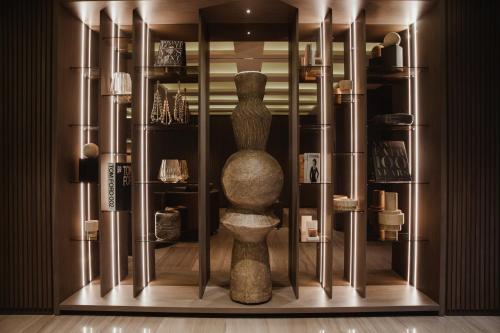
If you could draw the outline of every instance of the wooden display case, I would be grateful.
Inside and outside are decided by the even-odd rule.
[[[204,8],[196,7],[196,15],[182,14],[178,20],[157,14],[168,12],[163,4],[152,4],[152,9],[135,8],[132,4],[124,5],[121,24],[110,17],[109,8],[99,8],[99,32],[81,24],[99,38],[100,62],[76,66],[84,78],[100,84],[99,121],[94,106],[87,122],[72,121],[69,127],[100,141],[101,163],[131,160],[133,172],[132,205],[130,212],[101,212],[101,233],[99,243],[94,242],[91,257],[100,263],[100,279],[71,280],[56,297],[58,311],[119,311],[181,313],[317,313],[438,311],[440,303],[438,282],[442,267],[438,261],[425,262],[423,256],[430,253],[426,247],[440,251],[441,246],[435,234],[440,224],[439,213],[433,211],[430,190],[440,180],[431,162],[438,149],[427,156],[423,149],[437,136],[441,125],[431,113],[437,110],[420,108],[420,100],[431,94],[425,87],[425,68],[416,61],[418,51],[413,40],[419,38],[414,25],[369,25],[371,14],[362,9],[352,19],[352,13],[328,9],[319,18],[301,17],[304,6],[293,7],[285,3],[254,2],[253,17],[246,14],[247,4],[238,1]],[[280,162],[285,174],[284,192],[275,208],[283,217],[283,225],[269,236],[272,266],[281,268],[275,271],[273,300],[250,308],[230,301],[224,259],[231,243],[212,221],[227,205],[217,183],[223,162],[234,147],[228,130],[231,107],[235,104],[235,92],[230,85],[233,72],[216,72],[231,60],[240,68],[260,65],[267,60],[271,81],[269,98],[265,101],[274,114],[269,150]],[[177,266],[176,247],[158,241],[154,236],[155,212],[165,206],[165,192],[172,198],[178,190],[157,180],[158,169],[163,158],[187,159],[190,176],[186,186],[197,187],[187,195],[193,216],[189,217],[191,232],[197,234],[196,241],[183,244],[188,264]],[[401,138],[407,145],[413,173],[419,175],[408,182],[377,182],[369,177],[369,144],[375,138]],[[367,238],[369,197],[373,188],[398,191],[406,223],[397,242],[375,242]],[[191,123],[180,126],[151,124],[150,115],[156,81],[175,95],[178,82],[185,91],[193,108]],[[372,71],[367,66],[367,47],[395,28],[404,35],[405,67],[395,72]],[[414,125],[379,128],[367,123],[380,102],[371,99],[378,91],[399,86],[394,98],[419,120]],[[174,69],[154,66],[155,44],[162,39],[183,40],[189,43],[186,67]],[[131,105],[115,105],[109,91],[110,77],[116,70],[129,72],[133,77]],[[214,43],[237,43],[277,43],[273,52],[256,54],[253,49],[213,52]],[[306,182],[301,175],[300,155],[318,152],[319,168],[316,182]],[[301,216],[310,212],[318,221],[318,241],[302,241],[300,232]],[[358,200],[358,206],[350,211],[334,210],[333,194],[342,194]],[[300,64],[307,42],[318,50],[315,64]],[[333,90],[340,79],[352,80],[352,91],[339,96]],[[71,275],[61,262],[55,267],[60,277]],[[85,262],[73,275],[88,274]],[[55,239],[59,249],[67,247],[65,242]],[[81,253],[74,251],[71,257],[82,261]],[[74,11],[79,6],[68,4]],[[55,230],[63,227],[57,222]]]

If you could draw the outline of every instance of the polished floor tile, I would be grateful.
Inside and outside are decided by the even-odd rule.
[[[375,332],[392,333],[425,333],[429,332],[460,333],[470,333],[481,332],[496,333],[500,332],[500,317],[475,316],[463,317],[426,317],[422,316],[408,317],[340,317],[330,318],[326,317],[316,318],[202,318],[180,317],[138,317],[116,316],[55,316],[20,315],[16,316],[0,316],[0,333],[28,332],[73,333],[127,333],[131,332],[148,333],[166,332],[171,333],[233,332],[242,333],[262,333],[281,332],[302,333],[306,332],[317,333],[334,333],[338,332],[353,333]]]

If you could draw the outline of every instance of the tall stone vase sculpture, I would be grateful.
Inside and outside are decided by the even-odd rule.
[[[234,235],[230,279],[230,296],[233,301],[246,304],[257,304],[269,301],[272,296],[272,287],[267,239],[267,235],[279,223],[279,219],[272,214],[269,208],[279,197],[283,184],[283,172],[278,162],[265,151],[271,123],[271,114],[264,104],[263,99],[267,78],[262,72],[240,72],[235,76],[235,80],[239,102],[232,114],[232,126],[237,145],[238,151],[229,157],[224,166],[222,173],[222,185],[225,194],[232,206],[222,218],[222,223]]]

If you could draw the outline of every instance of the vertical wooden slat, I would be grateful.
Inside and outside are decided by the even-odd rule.
[[[498,111],[500,102],[498,97],[499,83],[498,60],[500,56],[498,46],[497,21],[495,15],[497,5],[493,2],[472,3],[464,0],[446,1],[444,8],[446,19],[446,44],[448,57],[446,62],[447,94],[447,124],[448,160],[447,164],[448,178],[447,209],[448,222],[447,226],[446,271],[446,312],[451,313],[475,312],[480,313],[498,313],[500,309],[499,270],[500,262],[498,258],[500,238],[499,228],[500,214],[498,202],[498,194],[500,187],[498,172],[500,168],[499,161]],[[474,82],[473,86],[466,83]]]
[[[209,164],[208,159],[210,155],[210,144],[209,140],[210,136],[209,132],[210,128],[209,103],[209,45],[208,26],[201,10],[199,16],[198,28],[199,48],[199,116],[198,139],[199,186],[198,197],[198,220],[199,242],[199,297],[202,298],[207,284],[210,277],[210,232],[208,224],[208,217],[210,216],[209,191]]]
[[[356,156],[358,163],[356,174],[357,184],[355,188],[356,193],[352,193],[359,201],[358,205],[364,211],[355,216],[351,232],[354,232],[354,251],[355,255],[354,268],[354,281],[351,281],[352,285],[363,298],[366,294],[366,260],[367,238],[367,202],[366,198],[367,186],[367,144],[366,119],[367,115],[366,96],[366,86],[367,82],[366,73],[366,32],[365,11],[362,10],[351,25],[351,29],[355,29],[352,45],[355,59],[352,64],[355,72],[353,93],[360,96],[356,100],[357,105],[355,109],[354,122],[352,125],[357,130],[358,136],[353,145],[355,152],[365,152]]]
[[[320,276],[320,282],[327,295],[332,298],[333,278],[333,209],[332,205],[333,191],[333,139],[332,135],[325,135],[326,140],[322,137],[320,142],[321,150],[321,168],[325,183],[318,185],[321,187],[319,196],[320,200],[320,213],[321,233],[329,239],[327,242],[319,245],[323,249],[324,260],[320,263],[323,276]],[[323,20],[320,25],[320,51],[322,58],[323,64],[318,82],[318,88],[320,92],[320,96],[319,105],[320,109],[319,120],[320,124],[327,127],[321,130],[331,134],[330,128],[333,126],[332,120],[333,110],[332,100],[333,92],[332,85],[333,81],[332,60],[332,43],[333,35],[332,9],[329,7]]]
[[[289,43],[289,104],[290,109],[289,120],[289,144],[291,148],[289,152],[290,188],[289,223],[289,278],[296,298],[299,298],[299,283],[298,279],[299,271],[299,233],[298,229],[299,189],[299,180],[298,161],[300,136],[299,125],[299,113],[298,109],[299,101],[299,72],[297,67],[299,63],[298,56],[299,33],[298,30],[298,12],[296,9],[290,22]]]
[[[0,75],[0,87],[2,91],[1,106],[1,149],[5,158],[0,171],[0,182],[3,188],[1,196],[0,259],[0,311],[19,312],[52,312],[51,221],[50,209],[51,191],[50,186],[40,186],[51,182],[51,132],[52,106],[50,98],[40,104],[41,97],[45,94],[50,96],[52,92],[51,77],[43,77],[40,73],[50,73],[52,59],[44,54],[45,50],[52,48],[53,1],[43,1],[33,2],[21,0],[13,3],[2,3],[0,14],[1,45],[2,53],[0,60],[3,69]]]

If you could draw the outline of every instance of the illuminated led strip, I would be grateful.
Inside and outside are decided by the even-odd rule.
[[[349,223],[351,232],[349,234],[349,240],[350,244],[349,249],[350,253],[349,260],[349,283],[353,284],[353,270],[354,262],[353,264],[354,252],[354,233],[354,223],[353,214],[349,214]],[[348,52],[351,60],[349,64],[349,77],[354,83],[353,70],[353,47],[352,30],[352,26],[348,32],[349,48]],[[349,105],[350,111],[349,117],[350,117],[351,134],[350,141],[350,150],[354,152],[353,144],[354,140],[353,135],[354,135],[352,129],[354,125],[353,122],[353,114],[355,111],[354,106],[351,102]],[[354,186],[353,177],[351,177],[350,186],[350,194],[352,195],[354,191]],[[354,176],[354,171],[352,159],[349,161],[351,172]]]
[[[147,178],[146,166],[143,164],[147,161],[145,140],[146,140],[145,132],[143,129],[140,133],[140,143],[138,147],[140,150],[140,180],[141,214],[141,238],[147,237],[147,207],[146,186],[144,182]],[[140,104],[140,123],[143,124],[147,123],[146,110],[145,104],[144,102],[147,98],[145,77],[144,72],[146,64],[145,61],[147,57],[147,47],[145,46],[146,40],[146,30],[148,30],[147,24],[143,21],[142,26],[141,64],[140,77],[141,86],[140,89],[141,93]],[[149,281],[150,272],[149,263],[149,253],[146,251],[147,243],[143,242],[146,239],[140,239],[140,244],[143,280],[146,285]]]
[[[84,201],[85,195],[85,185],[82,183],[79,184],[80,190],[80,238],[82,241],[80,242],[81,260],[81,278],[82,286],[86,285],[87,281],[86,276],[86,259],[85,242],[83,241],[85,238],[84,224],[85,222],[85,205]],[[84,114],[85,112],[84,102],[85,68],[85,54],[84,50],[85,42],[85,25],[86,24],[82,23],[81,28],[81,55],[80,64],[81,68],[80,85],[80,125],[84,125]],[[83,159],[83,154],[84,136],[85,126],[81,126],[80,131],[79,146],[80,148],[79,157]]]
[[[414,177],[415,183],[413,187],[414,191],[413,195],[414,201],[413,212],[414,210],[414,230],[413,235],[414,239],[413,244],[413,285],[417,288],[418,264],[418,246],[417,239],[418,235],[419,217],[419,182],[420,178],[419,173],[419,106],[418,74],[417,49],[418,49],[417,38],[417,24],[416,20],[413,24],[412,52],[413,50],[413,66],[415,67],[414,76],[414,92],[415,96],[414,101],[415,132],[414,152],[415,156],[415,160]]]
[[[87,58],[88,71],[87,86],[87,109],[86,113],[87,119],[86,125],[88,126],[87,131],[87,137],[86,144],[91,142],[90,132],[91,118],[90,116],[91,112],[91,93],[90,95],[91,87],[91,41],[92,31],[87,26],[88,36],[87,41],[88,39],[87,51],[88,49]],[[92,263],[91,246],[90,242],[86,242],[87,248],[88,275],[89,282],[93,278],[92,267]],[[86,186],[87,198],[87,219],[92,219],[91,208],[91,187],[88,182]]]
[[[118,284],[120,281],[121,267],[120,252],[121,254],[120,243],[120,220],[118,212],[112,212],[116,217],[116,233],[114,236],[116,240],[116,246],[117,278]],[[115,100],[113,113],[116,115],[116,120],[115,147],[115,152],[119,154],[119,144],[120,122],[119,117],[120,107],[119,103],[118,96],[113,97]],[[120,72],[120,56],[119,52],[120,44],[120,27],[117,23],[117,48],[112,48],[113,55],[116,59],[116,67],[113,72]],[[116,155],[116,162],[118,162],[118,155]]]
[[[114,287],[117,283],[116,274],[116,260],[115,227],[116,221],[115,217],[115,212],[111,212],[111,258],[112,280],[112,284]],[[109,110],[111,110],[110,129],[109,127],[110,135],[110,141],[109,146],[111,151],[109,153],[110,157],[111,157],[109,162],[113,163],[116,162],[115,149],[115,125],[114,99],[112,96],[110,99],[110,106]],[[110,77],[112,77],[115,69],[115,59],[114,55],[115,41],[115,25],[112,21],[111,44],[111,60]]]
[[[150,47],[149,42],[150,38],[149,33],[149,26],[147,26],[146,35],[146,65],[149,69],[150,64],[149,61],[149,53]],[[147,282],[148,284],[151,275],[149,245],[146,241],[146,246],[148,250],[146,251],[147,265]],[[145,109],[149,111],[149,99],[146,97],[149,96],[149,86],[146,78],[145,80],[146,85],[146,90]],[[147,170],[149,170],[148,160],[149,162],[148,152],[146,148],[145,155],[145,175],[146,175],[144,179],[148,180],[147,177]],[[149,242],[149,230],[148,228],[149,224],[149,217],[148,210],[149,209],[145,209],[146,213],[146,238]],[[149,207],[149,191],[146,191],[146,200],[147,208]],[[148,136],[146,134],[145,139],[146,144],[145,147],[149,146],[148,140]],[[145,123],[147,123],[147,116],[145,119]]]
[[[412,196],[412,190],[411,183],[407,190],[408,194],[408,215],[409,219],[408,224],[408,238],[409,240],[407,246],[407,283],[411,283],[412,267],[412,254],[411,241],[413,233],[412,230],[413,225]],[[408,77],[408,113],[412,114],[413,105],[412,104],[412,91],[411,68],[412,64],[410,43],[412,38],[410,32],[410,27],[408,27],[407,31],[407,49],[408,69],[407,73]],[[408,136],[408,148],[409,170],[411,176],[413,173],[413,152],[412,135],[410,130],[410,134]]]
[[[358,241],[357,226],[357,218],[358,217],[354,216],[353,221],[351,232],[353,235],[353,243],[352,245],[353,251],[352,280],[352,284],[355,288],[357,284],[357,246]],[[356,85],[357,73],[356,69],[357,65],[357,49],[360,45],[357,45],[357,33],[356,26],[357,22],[355,19],[352,25],[353,35],[352,33],[353,42],[352,40],[353,60],[353,72],[354,92],[356,92]],[[354,181],[354,197],[357,197],[357,166],[356,157],[354,157],[354,163],[355,177],[352,177]],[[354,128],[357,124],[357,103],[354,103]],[[354,147],[356,147],[356,142],[357,138],[355,134],[354,139]],[[361,48],[365,49],[364,44]]]

